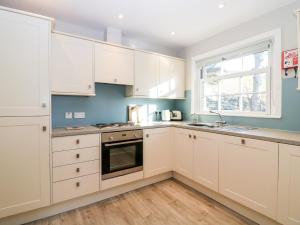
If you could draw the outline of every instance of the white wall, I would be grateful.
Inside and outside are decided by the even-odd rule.
[[[183,57],[182,52],[182,50],[178,48],[172,48],[162,45],[159,43],[147,40],[145,38],[128,36],[124,35],[123,38],[123,44],[130,47],[140,49],[156,52],[176,57]],[[65,22],[57,20],[55,20],[55,30],[56,30],[77,35],[84,36],[95,39],[98,39],[103,41],[105,36],[105,29],[99,30],[94,29],[87,27],[79,26],[75,24]]]
[[[190,82],[191,74],[191,58],[195,56],[226,46],[258,34],[266,32],[276,28],[282,28],[282,49],[291,49],[297,47],[297,26],[296,17],[293,12],[300,7],[300,1],[298,0],[297,2],[284,7],[260,17],[250,21],[242,24],[236,27],[204,40],[196,44],[185,49],[182,53],[186,59],[187,65],[187,75],[186,82],[187,86],[186,89],[190,91],[191,85],[191,80]]]

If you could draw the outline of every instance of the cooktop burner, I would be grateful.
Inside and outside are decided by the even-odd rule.
[[[117,127],[115,128],[120,127],[130,127],[134,126],[134,123],[129,122],[127,123],[122,122],[118,123],[100,123],[95,125],[96,127],[101,128],[113,128]]]

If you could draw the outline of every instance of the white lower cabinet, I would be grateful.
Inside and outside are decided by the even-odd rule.
[[[171,140],[171,128],[158,128],[154,129],[145,129],[144,132],[144,176],[145,178],[171,171],[172,171],[172,163]]]
[[[300,146],[284,145],[283,144],[279,146],[279,179],[278,202],[278,218],[279,222],[285,225],[300,225]]]
[[[191,179],[193,178],[193,170],[194,148],[194,143],[193,139],[194,131],[186,129],[176,128],[174,134],[174,141],[173,139],[174,145],[174,171]]]
[[[227,136],[223,135],[223,141],[220,147],[219,158],[219,192],[235,201],[271,218],[276,219],[277,211],[277,196],[278,174],[278,144],[270,142]]]
[[[50,160],[49,156],[50,150],[49,117],[0,117],[0,178],[1,182],[0,187],[0,218],[39,208],[50,204]]]
[[[218,177],[219,170],[218,172],[219,165],[218,167],[219,151],[220,135],[213,134],[204,132],[195,132],[193,137],[194,139],[194,150],[193,173],[193,180],[217,192],[218,190],[218,182],[219,176]]]

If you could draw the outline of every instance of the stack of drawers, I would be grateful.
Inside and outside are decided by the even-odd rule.
[[[63,137],[57,137],[52,139],[52,156],[53,168],[52,175],[53,189],[52,197],[53,203],[56,203],[91,193],[99,191],[100,183],[100,134],[90,134],[88,135],[83,135]]]

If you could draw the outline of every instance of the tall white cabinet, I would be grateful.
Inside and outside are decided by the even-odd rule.
[[[280,144],[279,148],[279,179],[278,202],[278,219],[282,224],[289,225],[300,225],[300,146],[296,146]]]
[[[50,98],[48,65],[49,59],[51,20],[47,18],[22,12],[0,7],[0,25],[1,29],[0,42],[0,145],[0,218],[42,207],[50,204],[50,172],[49,157],[50,135],[49,131],[50,127]]]
[[[0,8],[0,26],[1,28],[0,43],[0,116],[34,116],[49,115],[49,104],[50,100],[49,91],[48,73],[49,49],[50,41],[49,37],[50,31],[50,26],[48,20],[38,18],[5,10]]]

